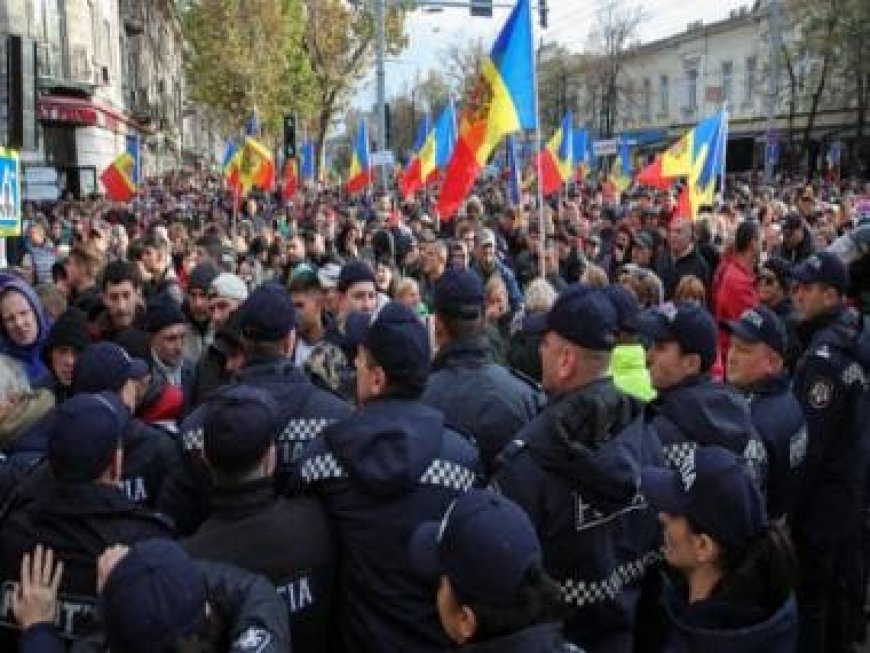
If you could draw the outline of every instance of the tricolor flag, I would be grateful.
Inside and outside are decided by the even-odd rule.
[[[275,186],[275,167],[269,150],[263,145],[251,137],[246,137],[244,145],[241,149],[237,165],[239,178],[243,194],[247,194],[251,189],[255,187],[268,191],[273,190]]]
[[[587,129],[573,129],[573,145],[572,149],[575,171],[575,179],[581,182],[589,173],[591,156],[590,152],[591,142]]]
[[[282,196],[285,202],[292,200],[298,192],[299,177],[295,158],[288,158],[285,164],[284,175],[284,180],[282,192]]]
[[[463,111],[459,138],[445,173],[436,208],[442,220],[450,220],[464,201],[495,148],[506,135],[525,129],[536,129],[535,94],[536,83],[532,41],[532,30],[530,0],[518,0],[493,46],[489,56],[483,63],[481,76]]]
[[[611,176],[611,181],[615,188],[621,193],[628,189],[631,184],[631,178],[633,174],[633,166],[630,145],[625,141],[620,141],[618,153]]]
[[[430,135],[430,116],[426,114],[418,127],[413,146],[413,155],[407,167],[404,171],[399,180],[398,184],[401,195],[406,198],[412,195],[419,187],[423,185],[424,179],[421,170],[421,153],[429,141]]]
[[[727,112],[723,110],[698,124],[692,132],[693,149],[692,156],[692,170],[688,178],[687,186],[692,218],[697,217],[701,205],[712,205],[715,193],[716,181],[723,175],[725,166],[725,153],[727,145],[728,121]]]
[[[443,172],[448,166],[456,144],[457,136],[457,119],[455,105],[451,98],[435,125],[435,168],[425,176],[426,183],[430,183],[437,176],[439,171]]]
[[[113,201],[128,202],[136,195],[136,185],[132,179],[134,164],[133,156],[128,152],[124,152],[115,159],[100,175],[100,180],[105,188],[107,197]]]
[[[348,193],[358,193],[365,189],[372,181],[371,167],[369,161],[369,145],[365,120],[363,120],[358,128],[355,140],[346,188]]]
[[[563,183],[569,180],[574,168],[572,124],[573,120],[572,115],[569,111],[563,118],[562,124],[539,155],[540,159],[540,176],[544,194],[548,195],[559,191]]]

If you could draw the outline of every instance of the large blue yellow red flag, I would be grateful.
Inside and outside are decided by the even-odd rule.
[[[299,172],[300,176],[303,181],[313,181],[316,176],[316,170],[315,149],[313,141],[309,138],[306,138],[301,149],[301,163]]]
[[[438,120],[435,125],[435,137],[436,143],[435,164],[439,170],[444,171],[449,163],[451,157],[457,140],[457,119],[455,105],[452,99],[448,103],[447,107],[443,110]]]
[[[570,179],[574,168],[573,145],[573,118],[570,111],[564,115],[560,128],[554,134],[546,146],[539,154],[541,181],[544,194],[551,194],[559,190],[563,184]]]
[[[369,160],[369,143],[367,133],[366,123],[363,119],[360,124],[357,131],[353,150],[346,188],[349,193],[357,193],[365,189],[372,181],[371,168]]]
[[[444,179],[437,205],[439,216],[444,220],[450,220],[462,204],[495,148],[506,135],[525,129],[535,129],[537,125],[535,99],[536,79],[533,50],[530,0],[518,0],[482,66],[482,73],[471,96],[467,100],[461,121],[460,133],[450,161],[444,174]]]
[[[723,110],[699,123],[693,131],[693,153],[692,170],[688,178],[686,186],[692,219],[698,216],[700,206],[713,204],[717,179],[724,175],[728,122],[727,112]]]

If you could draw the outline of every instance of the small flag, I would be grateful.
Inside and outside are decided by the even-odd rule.
[[[358,193],[365,189],[372,181],[371,170],[369,159],[369,145],[365,120],[362,121],[358,128],[355,141],[346,188],[348,193]]]
[[[135,196],[136,186],[132,179],[134,164],[133,158],[129,152],[124,152],[115,159],[100,175],[100,180],[105,188],[107,197],[113,201],[128,202]]]

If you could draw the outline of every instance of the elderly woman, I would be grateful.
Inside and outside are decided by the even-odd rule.
[[[9,356],[16,360],[22,365],[31,384],[37,385],[49,375],[41,357],[42,349],[50,329],[50,325],[39,299],[33,289],[24,282],[16,279],[8,279],[4,282],[0,282],[0,352]]]

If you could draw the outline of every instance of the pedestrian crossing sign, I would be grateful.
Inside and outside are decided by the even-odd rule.
[[[21,195],[20,162],[19,151],[0,147],[0,237],[17,236],[21,235]]]

